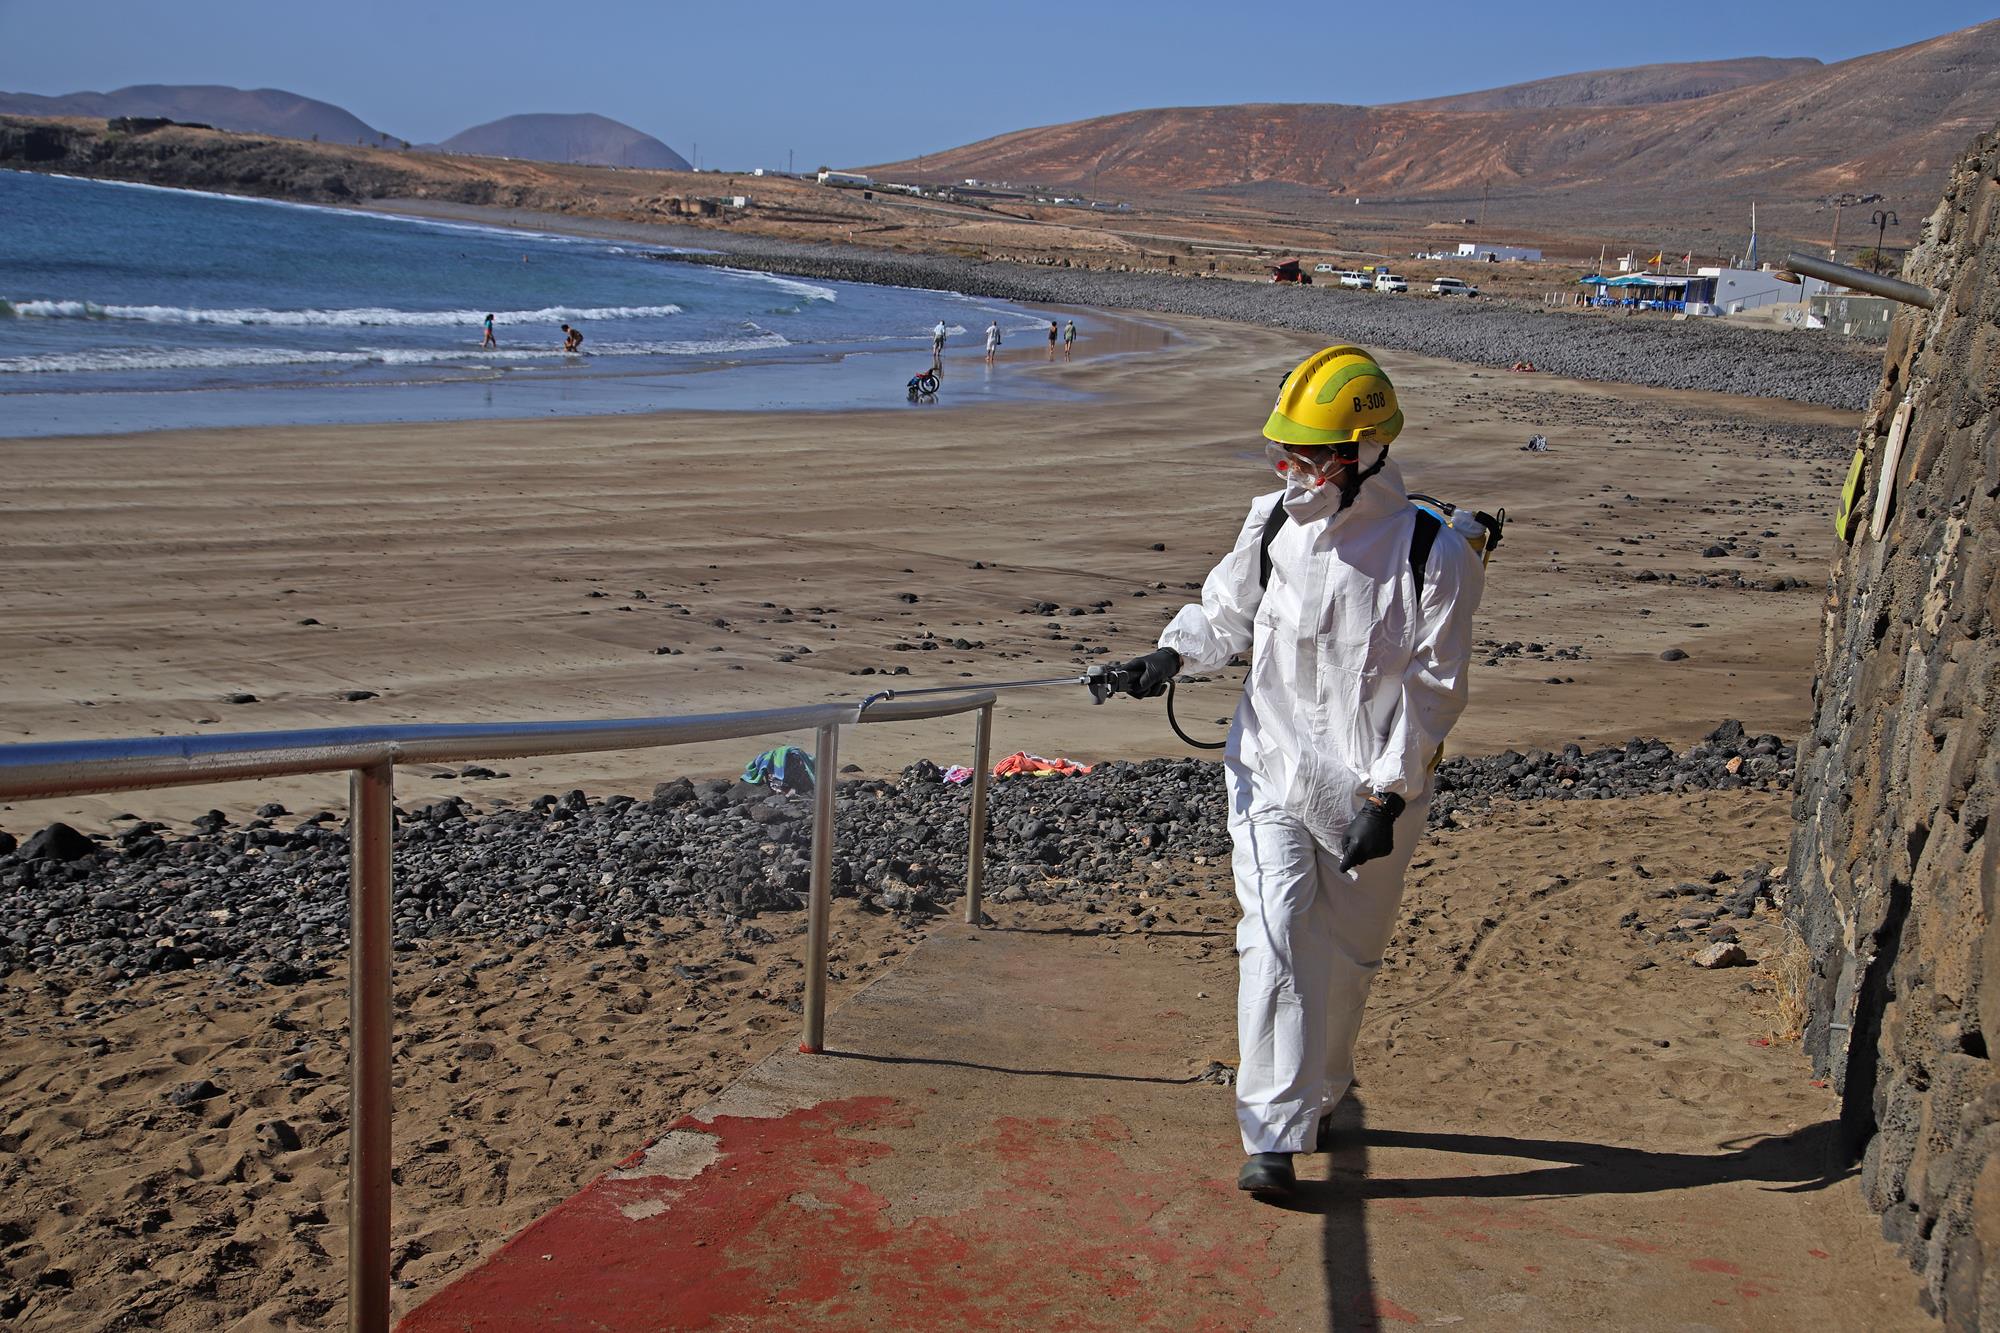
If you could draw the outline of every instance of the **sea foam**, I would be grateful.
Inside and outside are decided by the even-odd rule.
[[[105,305],[79,300],[16,299],[0,301],[0,318],[88,319],[166,324],[196,324],[238,326],[320,327],[479,327],[488,312],[477,310],[401,310],[379,307],[336,309],[275,310],[262,308],[229,308],[211,309],[148,305]],[[669,317],[682,313],[682,307],[672,304],[640,306],[594,307],[553,306],[534,310],[493,311],[496,327],[563,321],[610,321]]]

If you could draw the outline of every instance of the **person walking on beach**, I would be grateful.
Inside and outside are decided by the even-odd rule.
[[[1059,326],[1055,320],[1051,320],[1047,332],[1048,354],[1047,360],[1054,361],[1059,337]]]
[[[1064,357],[1066,361],[1072,359],[1074,343],[1076,339],[1076,325],[1073,318],[1066,322],[1063,333],[1063,345]]]
[[[994,362],[1002,340],[1001,334],[996,320],[990,323],[985,335],[985,360],[990,366]]]
[[[1245,1161],[1237,1185],[1264,1200],[1283,1199],[1295,1190],[1294,1153],[1329,1150],[1329,1115],[1354,1083],[1353,1052],[1367,994],[1395,925],[1406,867],[1425,828],[1434,758],[1467,701],[1473,615],[1483,591],[1483,562],[1464,536],[1411,502],[1388,450],[1404,423],[1389,377],[1363,349],[1338,345],[1311,356],[1286,378],[1262,433],[1284,489],[1254,499],[1232,549],[1208,575],[1199,602],[1182,607],[1160,635],[1157,650],[1115,668],[1109,688],[1152,698],[1184,668],[1207,673],[1248,652],[1252,665],[1224,750],[1235,885],[1242,915],[1237,929],[1239,1066],[1234,1091]]]
[[[485,316],[483,325],[484,329],[482,348],[492,348],[497,346],[494,330],[494,315],[490,313]]]
[[[579,353],[584,337],[581,331],[565,323],[560,326],[565,336],[563,347],[564,352],[573,354]]]
[[[940,320],[932,331],[933,363],[934,368],[941,366],[944,349],[948,333],[948,329],[944,321]]]

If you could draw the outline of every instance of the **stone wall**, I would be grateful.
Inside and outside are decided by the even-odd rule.
[[[1799,778],[1787,910],[1807,950],[1805,1043],[1817,1071],[1841,1094],[1844,1143],[1861,1158],[1863,1191],[1888,1236],[1925,1277],[1927,1301],[1952,1328],[2000,1327],[2000,1093],[1987,1043],[2000,1035],[2000,982],[1984,985],[1989,964],[2000,974],[2000,841],[1986,835],[2000,770],[1993,729],[2000,714],[2000,285],[2000,130],[1979,139],[1957,165],[1903,276],[1942,293],[1936,310],[1903,309],[1891,333],[1883,374],[1858,442],[1865,448],[1866,514],[1834,569],[1815,681],[1816,719],[1798,754]],[[1912,408],[1886,523],[1877,539],[1869,529],[1892,424],[1906,399]]]

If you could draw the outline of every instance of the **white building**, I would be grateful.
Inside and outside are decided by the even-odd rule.
[[[1697,269],[1698,276],[1714,279],[1711,302],[1718,314],[1738,314],[1765,306],[1803,302],[1828,290],[1830,285],[1818,279],[1802,276],[1799,282],[1781,282],[1771,270],[1707,266]]]
[[[1483,262],[1523,261],[1528,262],[1540,262],[1543,256],[1540,249],[1471,242],[1463,242],[1458,245],[1455,258]]]

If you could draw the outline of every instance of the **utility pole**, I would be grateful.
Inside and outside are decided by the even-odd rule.
[[[1878,242],[1875,248],[1872,271],[1880,273],[1881,252],[1886,225],[1899,225],[1899,220],[1893,211],[1876,210],[1869,219],[1878,226]]]
[[[794,174],[794,150],[788,147],[787,156],[787,176]]]
[[[1837,261],[1839,240],[1841,204],[1836,202],[1832,239],[1829,249],[1828,259]]]
[[[693,154],[693,161],[692,166],[694,171],[698,173],[700,169],[699,143],[695,142],[692,146]]]
[[[1490,234],[1490,178],[1483,178],[1482,182],[1483,188],[1481,219],[1481,226],[1487,229],[1487,234]]]

